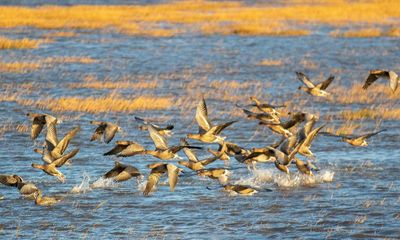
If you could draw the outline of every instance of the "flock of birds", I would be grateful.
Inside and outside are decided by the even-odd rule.
[[[259,189],[251,186],[229,183],[229,170],[225,168],[205,168],[210,164],[219,159],[226,161],[233,157],[240,163],[246,164],[248,168],[256,169],[256,163],[274,163],[277,169],[289,175],[289,169],[291,165],[295,165],[300,173],[311,176],[319,169],[314,165],[315,156],[311,150],[311,144],[318,134],[342,138],[343,141],[355,146],[367,146],[367,139],[385,130],[359,135],[337,135],[327,132],[321,132],[325,125],[314,127],[318,120],[316,116],[310,113],[298,112],[290,114],[288,119],[282,120],[279,109],[286,106],[276,106],[259,101],[256,97],[250,97],[251,104],[244,106],[237,105],[246,114],[247,118],[259,121],[260,125],[266,126],[275,133],[282,136],[281,140],[269,146],[247,149],[228,141],[220,135],[223,130],[238,121],[231,121],[217,125],[210,123],[206,103],[203,97],[197,105],[195,118],[199,126],[199,133],[187,134],[186,138],[180,138],[180,145],[172,146],[168,145],[167,137],[171,136],[174,125],[162,127],[135,116],[135,119],[143,124],[139,128],[147,131],[155,146],[154,150],[146,149],[139,143],[132,141],[116,141],[114,147],[103,155],[114,155],[118,157],[128,157],[145,154],[150,155],[161,160],[170,160],[179,159],[178,164],[194,171],[196,175],[218,180],[224,190],[245,195],[251,195],[259,191],[268,191],[268,189]],[[32,120],[31,139],[36,140],[44,128],[46,128],[45,141],[42,149],[37,148],[33,150],[42,156],[43,164],[32,163],[32,167],[57,178],[61,182],[65,182],[65,175],[59,170],[63,165],[71,164],[71,159],[79,152],[79,148],[66,152],[70,142],[80,130],[79,126],[74,128],[59,140],[57,134],[57,127],[60,122],[56,117],[46,114],[28,113],[27,116]],[[19,175],[0,175],[0,182],[5,185],[18,188],[22,196],[32,199],[39,205],[49,206],[58,203],[61,199],[56,197],[42,196],[42,192],[35,184],[25,181]],[[170,190],[174,191],[180,174],[183,170],[170,162],[160,162],[147,165],[150,170],[143,194],[147,195],[154,190],[163,175],[167,175]],[[127,181],[132,178],[139,178],[143,175],[136,167],[116,161],[114,167],[102,176],[117,182]],[[333,82],[334,76],[318,84],[314,84],[306,75],[300,72],[296,72],[298,79],[305,85],[299,88],[313,96],[327,97],[331,94],[325,90]],[[121,129],[116,123],[107,122],[91,121],[97,128],[89,141],[103,141],[108,144]],[[366,89],[379,78],[388,78],[392,92],[396,91],[400,79],[394,71],[372,70],[362,88]],[[206,143],[217,143],[219,146],[218,150],[207,149],[213,155],[205,159],[199,159],[194,149],[203,149],[188,143],[188,139],[196,140]],[[181,158],[177,153],[182,150],[186,154],[188,161]],[[259,112],[249,111],[246,107],[255,107]],[[304,156],[308,159],[304,161],[298,158],[297,153]]]

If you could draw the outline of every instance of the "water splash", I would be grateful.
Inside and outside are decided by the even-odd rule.
[[[265,185],[267,183],[273,183],[279,187],[287,188],[291,188],[301,186],[310,186],[327,182],[333,182],[334,172],[332,171],[326,170],[315,173],[311,176],[299,173],[293,173],[289,175],[279,172],[274,171],[270,169],[258,169],[252,171],[250,176],[246,178],[242,178],[236,181],[236,184],[240,184],[252,186],[256,187]]]
[[[96,188],[111,188],[116,187],[119,185],[112,179],[107,179],[103,177],[101,177],[98,179],[89,186],[93,189]]]
[[[92,189],[90,185],[90,179],[89,175],[85,172],[83,174],[83,178],[81,183],[80,184],[73,187],[70,192],[73,193],[86,193],[87,191],[91,191]]]

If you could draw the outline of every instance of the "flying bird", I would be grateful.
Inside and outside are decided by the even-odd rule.
[[[137,143],[133,141],[116,141],[115,144],[116,144],[114,148],[107,152],[103,154],[104,156],[111,155],[115,155],[119,157],[124,157],[135,156],[135,155],[144,153],[145,151],[144,147],[138,143]]]
[[[384,129],[379,131],[365,134],[359,135],[353,135],[335,134],[327,132],[320,133],[329,136],[338,137],[342,138],[342,141],[346,142],[351,145],[354,146],[361,146],[363,147],[368,146],[367,139],[380,133],[384,131],[386,131],[386,129]]]
[[[31,135],[31,139],[34,140],[38,137],[42,130],[44,126],[49,124],[50,123],[54,122],[55,123],[60,122],[58,119],[53,116],[47,114],[27,113],[26,115],[32,119]]]
[[[137,168],[130,165],[123,164],[117,161],[116,161],[114,167],[103,176],[106,179],[113,179],[113,181],[119,182],[126,181],[132,178],[133,177],[139,177],[142,175],[141,174]]]
[[[18,188],[19,191],[22,196],[28,198],[34,198],[34,193],[39,190],[38,189],[33,183],[25,182],[20,176],[16,175],[0,175],[0,183],[4,184],[4,185]]]
[[[326,92],[326,88],[331,84],[334,79],[334,75],[330,75],[329,78],[322,82],[316,85],[310,81],[310,80],[305,74],[300,72],[296,72],[296,74],[298,78],[305,86],[301,86],[298,88],[308,93],[313,96],[324,97],[326,97],[330,95],[330,93]]]
[[[362,88],[365,90],[377,80],[380,78],[383,78],[389,80],[389,85],[392,91],[395,92],[398,86],[400,81],[400,77],[393,71],[381,70],[371,70]]]
[[[158,183],[162,175],[163,176],[166,172],[168,175],[168,179],[171,193],[172,192],[174,192],[176,185],[178,181],[178,176],[179,174],[182,170],[174,165],[169,163],[168,164],[164,163],[154,163],[156,164],[151,164],[147,167],[151,169],[150,176],[149,174],[148,179],[143,195],[147,196],[154,188]]]
[[[221,143],[226,139],[218,135],[223,131],[223,130],[237,121],[232,121],[228,122],[218,125],[212,125],[208,117],[208,113],[206,103],[204,99],[203,97],[199,102],[197,107],[196,112],[195,118],[199,126],[199,130],[198,134],[187,134],[187,137],[191,139],[195,139],[206,143]]]
[[[91,141],[96,141],[94,140],[100,141],[103,137],[103,141],[106,143],[107,143],[111,142],[117,132],[123,130],[118,125],[110,122],[90,121],[90,123],[98,126],[95,130],[95,131],[90,140]]]

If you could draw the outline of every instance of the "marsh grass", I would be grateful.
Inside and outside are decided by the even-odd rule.
[[[139,96],[134,98],[125,98],[114,94],[102,97],[90,97],[86,98],[78,97],[63,97],[55,99],[49,99],[39,100],[34,103],[37,107],[57,112],[70,111],[95,113],[114,112],[131,112],[139,110],[160,110],[167,109],[173,106],[173,99],[169,97]]]
[[[343,119],[350,120],[373,119],[385,119],[396,120],[400,119],[400,109],[398,108],[390,108],[382,107],[383,106],[376,108],[367,108],[352,110],[345,110],[341,112],[341,115]]]
[[[37,40],[25,38],[21,39],[11,39],[1,36],[0,37],[0,50],[5,49],[31,49],[39,47],[40,44],[44,42],[44,40]]]
[[[292,36],[307,35],[311,32],[304,26],[313,25],[328,25],[341,26],[355,24],[390,26],[400,17],[400,2],[395,0],[347,1],[308,1],[278,6],[266,4],[249,5],[232,1],[197,1],[193,0],[170,2],[148,5],[95,5],[53,6],[25,7],[11,6],[0,7],[0,28],[30,27],[44,29],[73,29],[110,30],[128,34],[161,37],[167,37],[196,30],[203,34],[222,34]]]
[[[276,60],[272,59],[265,59],[261,60],[261,61],[257,63],[257,65],[262,66],[282,66],[284,63],[284,61],[279,59]]]
[[[68,57],[57,56],[53,57],[50,57],[28,61],[3,62],[0,62],[0,72],[23,73],[41,69],[42,68],[51,67],[55,65],[76,63],[83,64],[92,64],[98,61],[94,59],[89,57],[78,57],[70,56]]]
[[[393,93],[387,84],[383,84],[375,83],[370,87],[366,90],[362,89],[363,84],[359,83],[355,83],[349,87],[339,86],[332,88],[332,93],[337,96],[341,96],[335,98],[335,103],[346,104],[352,104],[356,103],[363,104],[370,104],[374,103],[385,102],[389,100],[395,100],[400,99],[399,91]],[[346,95],[341,93],[346,92]]]

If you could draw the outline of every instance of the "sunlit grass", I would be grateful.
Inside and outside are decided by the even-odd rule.
[[[64,37],[73,37],[77,36],[77,33],[76,33],[72,31],[58,31],[56,32],[51,32],[44,35],[45,38]]]
[[[388,119],[395,120],[400,119],[400,109],[398,108],[392,108],[378,107],[380,108],[372,109],[367,108],[355,110],[345,110],[341,112],[341,115],[343,119],[350,120],[373,119]]]
[[[41,64],[32,62],[0,62],[0,72],[6,72],[21,73],[38,69],[40,68]]]
[[[354,38],[368,38],[379,37],[383,34],[381,29],[377,28],[366,28],[364,29],[353,30],[343,31],[345,32],[339,31],[337,30],[330,33],[331,36],[335,37]]]
[[[82,83],[71,83],[68,87],[75,88],[81,88],[102,89],[149,89],[156,88],[161,86],[161,83],[154,80],[155,81],[141,81],[137,82],[123,81],[86,81]]]
[[[282,60],[264,59],[262,60],[261,61],[257,63],[257,65],[264,66],[282,66],[284,63],[284,61]]]
[[[362,89],[363,84],[357,83],[349,87],[338,86],[332,89],[332,92],[336,95],[335,102],[343,104],[350,104],[354,103],[367,104],[375,103],[390,100],[400,99],[400,94],[397,92],[393,93],[387,84],[382,84],[376,83],[366,90]],[[347,94],[343,94],[344,91]]]
[[[21,39],[11,39],[4,37],[0,36],[0,50],[3,49],[29,49],[36,48],[44,41],[42,40],[37,40],[25,38]]]
[[[131,112],[139,110],[161,110],[170,108],[173,104],[172,98],[170,97],[141,96],[134,98],[126,98],[116,95],[109,95],[104,97],[63,97],[55,99],[50,99],[40,100],[35,103],[38,107],[60,112],[65,111],[73,111],[94,113],[111,112]]]
[[[248,5],[239,2],[183,1],[171,2],[148,5],[89,5],[22,7],[16,6],[6,6],[0,7],[0,27],[4,28],[27,27],[46,29],[83,29],[102,30],[109,29],[128,34],[161,37],[166,37],[198,29],[199,33],[208,34],[270,35],[281,36],[291,36],[306,35],[310,32],[302,27],[306,25],[320,24],[342,26],[351,24],[382,25],[392,25],[400,16],[400,2],[395,0],[370,1],[304,1],[280,6],[270,5],[266,3],[254,5]],[[360,35],[370,34],[365,32]],[[292,23],[296,23],[295,27]]]
[[[41,59],[26,61],[4,62],[0,62],[0,72],[23,73],[32,71],[47,67],[50,67],[56,65],[68,63],[67,64],[73,63],[88,64],[98,62],[94,59],[89,57],[65,57],[57,56],[55,57],[49,57]]]

